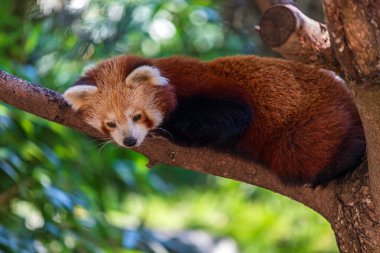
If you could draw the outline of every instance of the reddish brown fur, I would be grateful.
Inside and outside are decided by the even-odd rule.
[[[142,116],[142,118],[140,120],[141,122],[146,124],[146,126],[150,129],[154,126],[153,121],[143,113]],[[164,111],[164,109],[161,110]]]
[[[105,123],[103,120],[101,123],[101,128],[104,133],[108,135],[110,134],[110,131],[105,124]]]
[[[249,103],[254,111],[254,119],[240,140],[240,145],[251,157],[264,163],[283,178],[301,178],[305,181],[311,181],[332,164],[339,150],[343,149],[344,138],[351,135],[355,135],[364,140],[360,119],[349,92],[342,81],[329,72],[305,64],[284,60],[251,56],[238,56],[221,58],[208,62],[203,62],[187,57],[173,57],[151,60],[130,56],[122,56],[104,62],[102,66],[88,72],[87,77],[99,85],[107,85],[115,81],[124,80],[133,69],[142,65],[152,65],[157,67],[163,76],[169,79],[170,86],[175,88],[174,94],[172,88],[157,93],[160,109],[166,115],[174,108],[175,100],[202,94],[211,98],[232,98]],[[162,87],[151,88],[162,89]]]

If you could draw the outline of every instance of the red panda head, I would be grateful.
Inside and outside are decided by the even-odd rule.
[[[119,145],[125,147],[133,147],[141,144],[149,131],[155,129],[162,123],[164,119],[175,106],[175,99],[173,89],[169,83],[169,80],[162,76],[160,72],[156,67],[149,65],[145,65],[144,59],[131,56],[121,56],[104,61],[85,73],[85,75],[73,86],[64,93],[65,100],[71,105],[73,109],[81,113],[88,124],[101,131],[107,134]]]

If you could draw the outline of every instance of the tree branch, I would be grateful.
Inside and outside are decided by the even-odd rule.
[[[366,138],[370,180],[370,189],[374,198],[378,214],[380,214],[380,125],[380,48],[380,0],[367,1],[341,0],[324,0],[325,10],[328,28],[332,39],[332,47],[345,75],[349,85],[353,91],[354,96],[363,124]]]
[[[263,187],[289,197],[302,203],[310,207],[323,215],[327,218],[332,218],[333,214],[330,212],[335,209],[336,199],[334,192],[334,181],[328,187],[322,188],[312,189],[308,187],[295,187],[285,186],[273,175],[266,169],[259,165],[240,159],[228,154],[223,154],[207,148],[192,148],[176,146],[167,140],[162,138],[148,138],[143,145],[135,150],[144,154],[150,159],[150,166],[157,164],[166,164],[185,168],[201,172],[232,179]],[[0,100],[16,107],[22,110],[46,119],[75,129],[89,135],[102,138],[104,136],[89,126],[68,106],[59,93],[30,83],[0,70]]]
[[[59,93],[40,86],[35,84],[33,84],[0,70],[0,100],[16,107],[22,110],[43,118],[75,129],[92,136],[101,138],[106,137],[91,127],[83,123],[82,119],[70,108]]]
[[[263,41],[275,51],[279,53],[286,58],[307,63],[326,66],[330,69],[334,70],[338,67],[332,51],[328,31],[326,25],[325,25],[307,17],[296,7],[292,5],[274,5],[266,10],[263,15],[260,22],[260,35]]]
[[[349,80],[354,80],[366,82],[380,83],[380,0],[359,1],[349,0],[345,1],[341,0],[324,0],[325,12],[328,23],[328,27],[332,40],[332,44],[336,58],[338,59],[344,73]]]

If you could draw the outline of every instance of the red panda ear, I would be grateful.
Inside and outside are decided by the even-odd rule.
[[[63,96],[64,98],[71,107],[76,111],[86,104],[86,103],[98,90],[99,89],[95,86],[91,85],[76,85],[72,87],[71,87],[64,92]]]
[[[152,66],[144,65],[139,67],[134,70],[127,76],[126,80],[126,84],[128,85],[135,86],[139,84],[140,83],[147,82],[153,84],[153,85],[164,86],[168,85],[168,79],[162,76],[158,68]]]

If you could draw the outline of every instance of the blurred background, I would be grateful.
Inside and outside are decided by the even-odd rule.
[[[250,185],[176,168],[161,166],[148,170],[145,165],[148,161],[144,156],[88,137],[72,130],[36,117],[0,103],[0,252],[30,253],[92,252],[101,253],[115,252],[196,253],[314,252],[323,253],[338,252],[332,230],[327,222],[317,214],[304,206],[279,195]],[[236,0],[222,1],[201,0],[197,1],[78,0],[0,0],[0,68],[28,80],[62,92],[89,66],[101,59],[124,53],[130,53],[151,57],[161,57],[176,54],[191,55],[205,60],[227,55],[245,54],[274,55],[260,41],[254,29],[260,14],[253,1]],[[323,15],[319,1],[302,1],[302,8],[308,15],[320,20]]]

